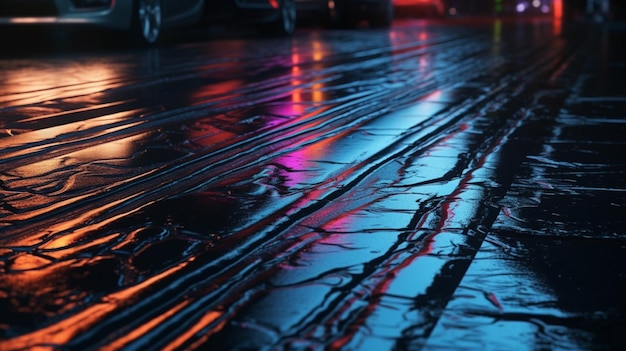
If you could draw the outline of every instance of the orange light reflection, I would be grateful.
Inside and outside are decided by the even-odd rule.
[[[123,309],[125,305],[133,303],[133,301],[140,298],[145,292],[159,285],[159,281],[163,280],[177,273],[185,267],[190,262],[181,262],[181,263],[159,274],[149,278],[136,285],[114,293],[110,294],[95,302],[85,309],[77,313],[48,326],[30,333],[24,334],[13,338],[9,340],[0,340],[0,350],[11,349],[31,349],[36,346],[44,344],[66,344],[76,336],[88,330],[100,322],[105,318]],[[16,284],[21,283],[17,280]]]
[[[102,350],[119,350],[131,342],[140,338],[147,333],[164,321],[181,310],[189,304],[189,301],[184,301],[171,308],[162,314],[145,323],[122,337],[117,339],[110,344],[102,348]]]
[[[48,99],[56,99],[83,97],[109,89],[117,87],[124,83],[124,77],[127,67],[98,62],[87,64],[81,61],[64,64],[53,64],[49,66],[42,66],[38,61],[31,64],[27,62],[18,67],[4,71],[0,88],[0,107],[19,105],[35,104]]]
[[[177,350],[186,342],[192,338],[196,334],[201,330],[207,326],[215,321],[223,315],[223,312],[213,311],[209,311],[192,327],[188,329],[185,333],[181,335],[169,344],[164,347],[162,351]],[[226,323],[226,321],[222,321],[224,322],[219,323],[216,327],[206,334],[195,343],[196,345],[191,345],[189,349],[195,349],[196,347],[200,347],[203,342],[211,335],[221,330]]]
[[[314,81],[321,79],[318,77],[304,77],[305,70],[300,66],[306,64],[306,60],[303,60],[303,54],[297,51],[298,47],[294,45],[291,57],[292,68],[291,69],[291,84],[293,88],[291,98],[292,102],[291,106],[293,111],[286,114],[291,115],[295,114],[300,115],[305,111],[304,106],[306,99],[305,93],[308,93],[308,89],[305,89],[305,86],[308,81],[306,78],[314,80],[310,90],[310,99],[314,104],[324,102],[326,98],[324,90],[326,84]],[[323,62],[325,57],[323,42],[318,39],[314,39],[311,44],[312,49],[311,58],[313,62],[313,71],[323,70],[324,66]]]
[[[65,234],[59,238],[55,245],[69,245],[89,238],[89,233],[130,214],[141,210],[144,206],[135,208],[131,211],[119,213],[113,216],[108,217],[104,220],[85,226],[81,226],[85,223],[89,223],[94,216],[120,204],[131,200],[136,196],[141,196],[142,192],[138,194],[112,202],[98,208],[93,209],[84,213],[75,213],[73,219],[61,222],[44,229],[40,232],[36,232],[31,235],[6,240],[4,245],[13,246],[20,246],[24,247],[31,246],[36,246],[49,238],[50,234],[63,232],[76,227],[82,228],[74,234]],[[86,194],[85,196],[71,198],[35,212],[34,214],[29,214],[29,218],[69,204],[87,198]],[[17,216],[12,216],[10,220],[16,220]]]
[[[107,243],[112,242],[121,235],[118,233],[112,234],[99,238],[95,238],[85,235],[81,232],[73,234],[64,235],[41,246],[41,248],[47,250],[46,255],[58,259],[75,256],[81,251]]]

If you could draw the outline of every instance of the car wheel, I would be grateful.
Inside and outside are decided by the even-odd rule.
[[[142,43],[149,44],[155,44],[161,36],[162,26],[161,0],[137,0],[135,5],[135,11],[133,27],[132,29],[136,40]]]
[[[374,27],[385,27],[385,28],[390,26],[393,20],[394,14],[394,10],[392,0],[381,0],[381,9],[380,13],[372,14],[370,18],[370,25]]]
[[[260,34],[268,35],[287,36],[292,34],[295,30],[297,18],[295,0],[281,0],[279,4],[279,15],[277,19],[271,22],[262,24],[258,27]]]

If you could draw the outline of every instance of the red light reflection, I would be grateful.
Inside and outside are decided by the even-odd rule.
[[[222,144],[234,139],[238,135],[234,132],[228,131],[212,125],[212,118],[205,118],[194,122],[192,126],[190,126],[186,134],[192,144],[208,147]]]
[[[555,19],[559,19],[562,18],[563,12],[563,5],[562,0],[553,0],[553,11],[554,17]]]
[[[563,7],[562,0],[554,0],[553,7],[553,22],[554,34],[556,35],[560,35],[562,31],[562,25]]]

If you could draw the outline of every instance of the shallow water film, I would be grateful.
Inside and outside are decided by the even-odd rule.
[[[626,31],[595,25],[569,24],[551,18],[517,20],[492,18],[479,20],[397,20],[390,29],[325,30],[301,27],[292,39],[216,34],[143,50],[123,47],[30,51],[18,46],[0,57],[0,350],[50,349],[367,350],[615,350],[626,346],[626,139]]]

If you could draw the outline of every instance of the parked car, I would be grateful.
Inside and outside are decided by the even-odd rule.
[[[396,10],[399,14],[405,14],[425,16],[432,17],[441,17],[445,16],[446,12],[446,7],[443,0],[393,0],[393,5]]]
[[[295,0],[298,16],[300,18],[316,18],[321,19],[331,26],[336,27],[353,27],[361,20],[367,20],[371,26],[378,27],[390,27],[394,16],[393,0]]]
[[[36,26],[40,25],[63,26],[89,26],[130,32],[132,38],[145,43],[152,44],[157,42],[165,30],[198,23],[203,19],[208,21],[229,16],[235,20],[240,18],[258,25],[261,32],[275,34],[291,34],[295,27],[296,14],[294,0],[0,0],[0,26]]]
[[[296,18],[297,14],[295,0],[205,0],[207,3],[205,16],[210,24],[211,22],[226,23],[239,23],[243,25],[255,25],[261,34],[268,35],[290,35],[294,32],[296,25]]]

